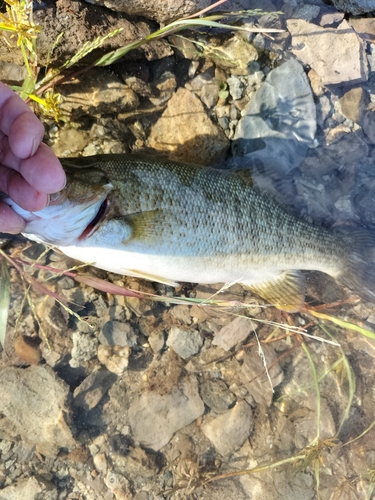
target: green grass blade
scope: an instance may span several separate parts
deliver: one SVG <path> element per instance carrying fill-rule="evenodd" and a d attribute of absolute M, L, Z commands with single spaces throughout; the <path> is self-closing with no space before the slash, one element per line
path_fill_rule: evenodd
<path fill-rule="evenodd" d="M 7 264 L 4 258 L 1 259 L 1 266 L 0 289 L 0 343 L 4 349 L 6 333 L 8 316 L 10 301 L 10 281 L 8 269 Z"/>
<path fill-rule="evenodd" d="M 308 309 L 306 312 L 311 315 L 320 319 L 329 321 L 345 329 L 349 329 L 357 332 L 375 341 L 375 333 L 371 331 L 361 327 L 357 325 L 323 313 L 320 313 L 316 311 Z"/>

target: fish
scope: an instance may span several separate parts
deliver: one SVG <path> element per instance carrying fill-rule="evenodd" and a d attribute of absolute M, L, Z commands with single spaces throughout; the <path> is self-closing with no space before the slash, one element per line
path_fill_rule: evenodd
<path fill-rule="evenodd" d="M 131 154 L 118 154 L 60 159 L 68 180 L 64 189 L 52 195 L 49 205 L 40 211 L 28 212 L 20 207 L 9 198 L 5 200 L 27 222 L 23 234 L 29 239 L 55 247 L 70 257 L 108 271 L 162 283 L 176 287 L 183 282 L 207 284 L 239 282 L 277 308 L 292 312 L 299 311 L 304 302 L 306 289 L 303 270 L 312 270 L 324 272 L 366 300 L 375 302 L 374 234 L 362 228 L 325 228 L 314 225 L 291 214 L 276 202 L 271 195 L 254 186 L 249 175 L 239 172 L 192 165 L 160 158 Z"/>

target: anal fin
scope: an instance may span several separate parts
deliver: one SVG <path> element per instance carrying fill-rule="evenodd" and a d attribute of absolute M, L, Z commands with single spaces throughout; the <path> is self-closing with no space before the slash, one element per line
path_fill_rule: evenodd
<path fill-rule="evenodd" d="M 291 270 L 293 271 L 286 271 L 276 276 L 272 279 L 269 279 L 254 285 L 244 283 L 245 286 L 271 304 L 279 309 L 289 312 L 297 312 L 302 306 L 304 302 L 305 292 L 305 284 L 303 274 L 299 271 Z"/>

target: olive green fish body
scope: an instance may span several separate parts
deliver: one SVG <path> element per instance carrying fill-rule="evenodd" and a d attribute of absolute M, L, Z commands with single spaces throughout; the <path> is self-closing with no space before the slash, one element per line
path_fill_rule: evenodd
<path fill-rule="evenodd" d="M 319 270 L 325 272 L 358 290 L 363 285 L 366 297 L 372 299 L 373 293 L 364 274 L 365 249 L 374 246 L 373 236 L 357 236 L 357 242 L 346 231 L 332 231 L 314 226 L 287 213 L 266 194 L 253 187 L 246 175 L 134 155 L 110 155 L 62 160 L 68 179 L 66 191 L 57 195 L 51 206 L 29 217 L 25 232 L 31 238 L 58 246 L 67 255 L 117 273 L 142 277 L 175 285 L 179 282 L 215 283 L 236 281 L 248 286 L 277 306 L 290 310 L 298 309 L 304 296 L 303 279 L 299 270 Z M 49 209 L 58 213 L 55 220 L 61 227 L 60 234 L 56 225 L 50 230 L 45 220 Z M 65 215 L 57 210 L 64 205 Z M 345 268 L 347 276 L 341 279 Z"/>

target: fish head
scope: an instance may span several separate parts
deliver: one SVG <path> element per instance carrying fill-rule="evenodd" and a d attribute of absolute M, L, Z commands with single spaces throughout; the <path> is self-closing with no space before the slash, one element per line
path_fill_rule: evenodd
<path fill-rule="evenodd" d="M 9 198 L 2 200 L 26 221 L 26 225 L 23 234 L 31 240 L 56 246 L 70 245 L 89 236 L 97 229 L 103 216 L 108 209 L 108 193 L 114 188 L 104 173 L 96 169 L 81 168 L 64 166 L 67 179 L 66 186 L 60 191 L 50 195 L 50 203 L 40 211 L 31 212 L 22 208 Z"/>

